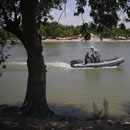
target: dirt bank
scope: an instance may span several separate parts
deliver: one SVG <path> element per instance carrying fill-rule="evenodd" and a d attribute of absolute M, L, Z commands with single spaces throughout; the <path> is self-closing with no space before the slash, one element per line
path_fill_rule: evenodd
<path fill-rule="evenodd" d="M 95 121 L 82 121 L 67 117 L 57 117 L 39 118 L 32 118 L 22 117 L 21 115 L 20 108 L 16 107 L 10 107 L 6 105 L 1 105 L 0 108 L 0 130 L 130 130 L 130 122 L 122 122 L 110 120 L 104 121 L 99 121 L 101 120 Z"/>

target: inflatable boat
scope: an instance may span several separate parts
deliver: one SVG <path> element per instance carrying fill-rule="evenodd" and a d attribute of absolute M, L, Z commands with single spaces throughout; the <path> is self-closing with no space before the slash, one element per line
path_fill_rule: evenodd
<path fill-rule="evenodd" d="M 71 67 L 78 68 L 85 68 L 89 67 L 96 68 L 105 67 L 118 66 L 122 63 L 124 62 L 124 58 L 122 57 L 118 58 L 117 56 L 116 58 L 110 59 L 105 59 L 101 61 L 98 63 L 89 63 L 85 64 L 81 59 L 76 60 L 72 60 L 70 63 Z"/>

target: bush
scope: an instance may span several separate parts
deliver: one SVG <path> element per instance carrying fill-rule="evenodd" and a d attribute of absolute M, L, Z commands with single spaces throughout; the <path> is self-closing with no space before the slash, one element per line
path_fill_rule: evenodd
<path fill-rule="evenodd" d="M 94 101 L 93 105 L 93 111 L 90 115 L 89 120 L 107 120 L 108 118 L 108 101 L 104 98 L 103 104 L 103 108 L 99 109 Z"/>

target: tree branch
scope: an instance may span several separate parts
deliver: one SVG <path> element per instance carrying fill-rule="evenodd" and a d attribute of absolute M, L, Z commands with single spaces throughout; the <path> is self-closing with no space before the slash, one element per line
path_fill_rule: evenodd
<path fill-rule="evenodd" d="M 17 20 L 17 13 L 15 4 L 13 5 L 14 11 L 14 18 L 16 22 Z"/>
<path fill-rule="evenodd" d="M 4 22 L 5 20 L 5 25 L 7 26 L 0 25 L 2 27 L 6 30 L 14 34 L 22 41 L 23 41 L 22 32 L 22 30 L 20 28 L 20 19 L 21 19 L 20 15 L 18 19 L 17 16 L 17 11 L 15 5 L 13 6 L 15 15 L 15 17 L 14 21 L 8 18 L 7 12 L 6 11 L 1 2 L 0 3 L 0 7 L 2 11 L 3 17 Z"/>
<path fill-rule="evenodd" d="M 64 12 L 65 12 L 65 19 L 66 17 L 66 6 L 67 0 L 65 2 L 64 9 L 61 13 L 59 17 L 57 22 L 59 23 L 60 19 Z"/>
<path fill-rule="evenodd" d="M 81 17 L 84 25 L 84 18 L 82 13 L 81 12 Z"/>

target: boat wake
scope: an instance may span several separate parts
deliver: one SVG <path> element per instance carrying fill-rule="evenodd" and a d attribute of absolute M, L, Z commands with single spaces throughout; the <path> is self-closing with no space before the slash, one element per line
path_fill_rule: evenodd
<path fill-rule="evenodd" d="M 46 63 L 47 68 L 58 68 L 63 69 L 61 68 L 66 69 L 96 69 L 94 68 L 89 67 L 87 68 L 74 68 L 70 66 L 70 64 L 64 62 L 56 61 L 58 62 L 54 62 Z M 25 62 L 9 62 L 6 64 L 11 65 L 23 66 L 27 66 L 27 63 Z M 110 66 L 112 67 L 107 67 L 95 68 L 98 69 L 114 69 L 119 67 L 117 66 Z"/>
<path fill-rule="evenodd" d="M 63 62 L 54 62 L 50 63 L 46 63 L 47 67 L 50 68 L 61 68 L 72 69 L 72 66 L 71 68 L 70 64 Z"/>
<path fill-rule="evenodd" d="M 95 68 L 90 67 L 84 68 L 74 68 L 70 66 L 70 64 L 63 62 L 53 62 L 51 63 L 46 63 L 47 67 L 50 68 L 58 68 L 71 69 L 110 69 L 119 68 L 116 66 L 107 67 Z"/>
<path fill-rule="evenodd" d="M 24 66 L 28 64 L 25 62 L 7 62 L 8 65 L 20 65 Z"/>

